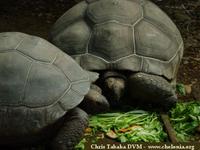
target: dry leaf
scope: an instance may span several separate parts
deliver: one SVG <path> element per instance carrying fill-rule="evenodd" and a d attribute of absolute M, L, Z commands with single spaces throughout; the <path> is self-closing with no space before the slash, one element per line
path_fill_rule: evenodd
<path fill-rule="evenodd" d="M 142 128 L 142 127 L 137 125 L 133 125 L 133 126 L 127 128 L 123 128 L 118 131 L 124 133 L 127 132 L 128 132 L 137 128 Z"/>
<path fill-rule="evenodd" d="M 101 134 L 97 134 L 97 139 L 104 139 L 104 134 L 102 132 Z"/>
<path fill-rule="evenodd" d="M 107 136 L 112 139 L 116 139 L 118 137 L 116 133 L 112 130 L 111 130 L 105 134 L 107 135 Z"/>
<path fill-rule="evenodd" d="M 91 133 L 92 131 L 92 129 L 90 128 L 86 128 L 85 131 L 87 133 Z"/>

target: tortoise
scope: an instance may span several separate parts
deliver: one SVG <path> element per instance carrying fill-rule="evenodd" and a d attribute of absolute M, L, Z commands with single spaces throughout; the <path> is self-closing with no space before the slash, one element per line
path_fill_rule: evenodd
<path fill-rule="evenodd" d="M 59 150 L 68 150 L 73 149 L 74 145 L 78 143 L 84 133 L 84 131 L 88 124 L 88 114 L 77 106 L 81 103 L 90 88 L 90 81 L 88 73 L 84 70 L 69 56 L 47 41 L 41 38 L 18 32 L 7 32 L 3 33 L 0 33 L 0 114 L 1 118 L 0 129 L 0 147 L 7 147 L 13 146 L 18 147 L 39 144 L 42 140 L 50 143 L 52 149 Z"/>
<path fill-rule="evenodd" d="M 124 95 L 127 95 L 129 103 L 140 102 L 143 104 L 151 104 L 156 107 L 162 108 L 166 111 L 173 106 L 177 101 L 177 97 L 175 92 L 176 78 L 177 73 L 183 54 L 184 49 L 182 37 L 178 29 L 171 19 L 157 6 L 153 3 L 147 0 L 86 0 L 79 3 L 62 15 L 53 26 L 49 38 L 50 41 L 75 59 L 80 65 L 84 69 L 100 73 L 99 82 L 100 88 L 103 88 L 104 94 L 108 99 L 109 103 L 113 106 L 122 105 Z"/>

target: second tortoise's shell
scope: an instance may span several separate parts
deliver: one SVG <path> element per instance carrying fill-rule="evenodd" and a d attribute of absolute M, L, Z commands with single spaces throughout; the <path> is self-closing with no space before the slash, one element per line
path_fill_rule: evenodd
<path fill-rule="evenodd" d="M 53 27 L 50 35 L 52 42 L 74 58 L 83 68 L 90 70 L 106 70 L 110 69 L 121 70 L 128 70 L 136 72 L 140 71 L 163 76 L 170 80 L 175 78 L 181 58 L 183 54 L 183 42 L 180 34 L 176 26 L 164 12 L 151 2 L 146 0 L 88 0 L 80 3 L 69 10 L 61 17 L 58 20 Z"/>
<path fill-rule="evenodd" d="M 83 100 L 84 96 L 88 93 L 90 84 L 87 73 L 69 56 L 65 54 L 60 50 L 45 40 L 38 37 L 16 32 L 8 32 L 4 33 L 0 33 L 0 116 L 1 120 L 0 127 L 0 137 L 9 137 L 36 134 L 46 127 L 54 123 L 64 115 L 69 110 L 75 107 Z"/>

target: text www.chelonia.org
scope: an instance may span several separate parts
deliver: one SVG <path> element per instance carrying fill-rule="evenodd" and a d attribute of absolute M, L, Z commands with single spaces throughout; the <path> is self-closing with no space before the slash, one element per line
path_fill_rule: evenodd
<path fill-rule="evenodd" d="M 184 145 L 180 144 L 176 145 L 171 144 L 169 145 L 166 144 L 162 145 L 151 145 L 147 146 L 149 150 L 157 149 L 164 150 L 195 150 L 195 146 L 193 145 Z"/>
<path fill-rule="evenodd" d="M 183 144 L 160 144 L 162 143 L 156 144 L 111 144 L 105 143 L 107 144 L 103 143 L 105 144 L 92 144 L 88 147 L 93 150 L 93 149 L 95 150 L 96 149 L 101 150 L 105 149 L 118 150 L 128 150 L 126 149 L 131 150 L 200 150 L 197 148 L 200 148 L 198 144 L 196 145 L 191 144 L 187 143 Z M 198 147 L 195 147 L 196 146 Z"/>

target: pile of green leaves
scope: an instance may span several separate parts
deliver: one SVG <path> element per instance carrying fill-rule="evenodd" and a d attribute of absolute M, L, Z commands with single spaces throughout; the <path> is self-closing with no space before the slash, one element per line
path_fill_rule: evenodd
<path fill-rule="evenodd" d="M 100 114 L 93 116 L 90 119 L 90 123 L 89 125 L 92 130 L 94 134 L 98 131 L 100 131 L 104 133 L 110 137 L 120 142 L 159 142 L 164 141 L 167 137 L 166 133 L 163 130 L 163 128 L 161 122 L 159 121 L 159 117 L 156 113 L 152 113 L 140 110 L 136 110 L 134 111 L 130 111 L 125 113 L 123 112 L 110 113 Z"/>
<path fill-rule="evenodd" d="M 175 108 L 173 108 L 170 112 L 171 118 L 170 116 L 172 125 L 176 132 L 177 137 L 180 142 L 185 142 L 189 140 L 191 140 L 192 135 L 194 135 L 196 129 L 200 124 L 200 102 L 189 102 L 187 103 L 178 103 Z"/>

